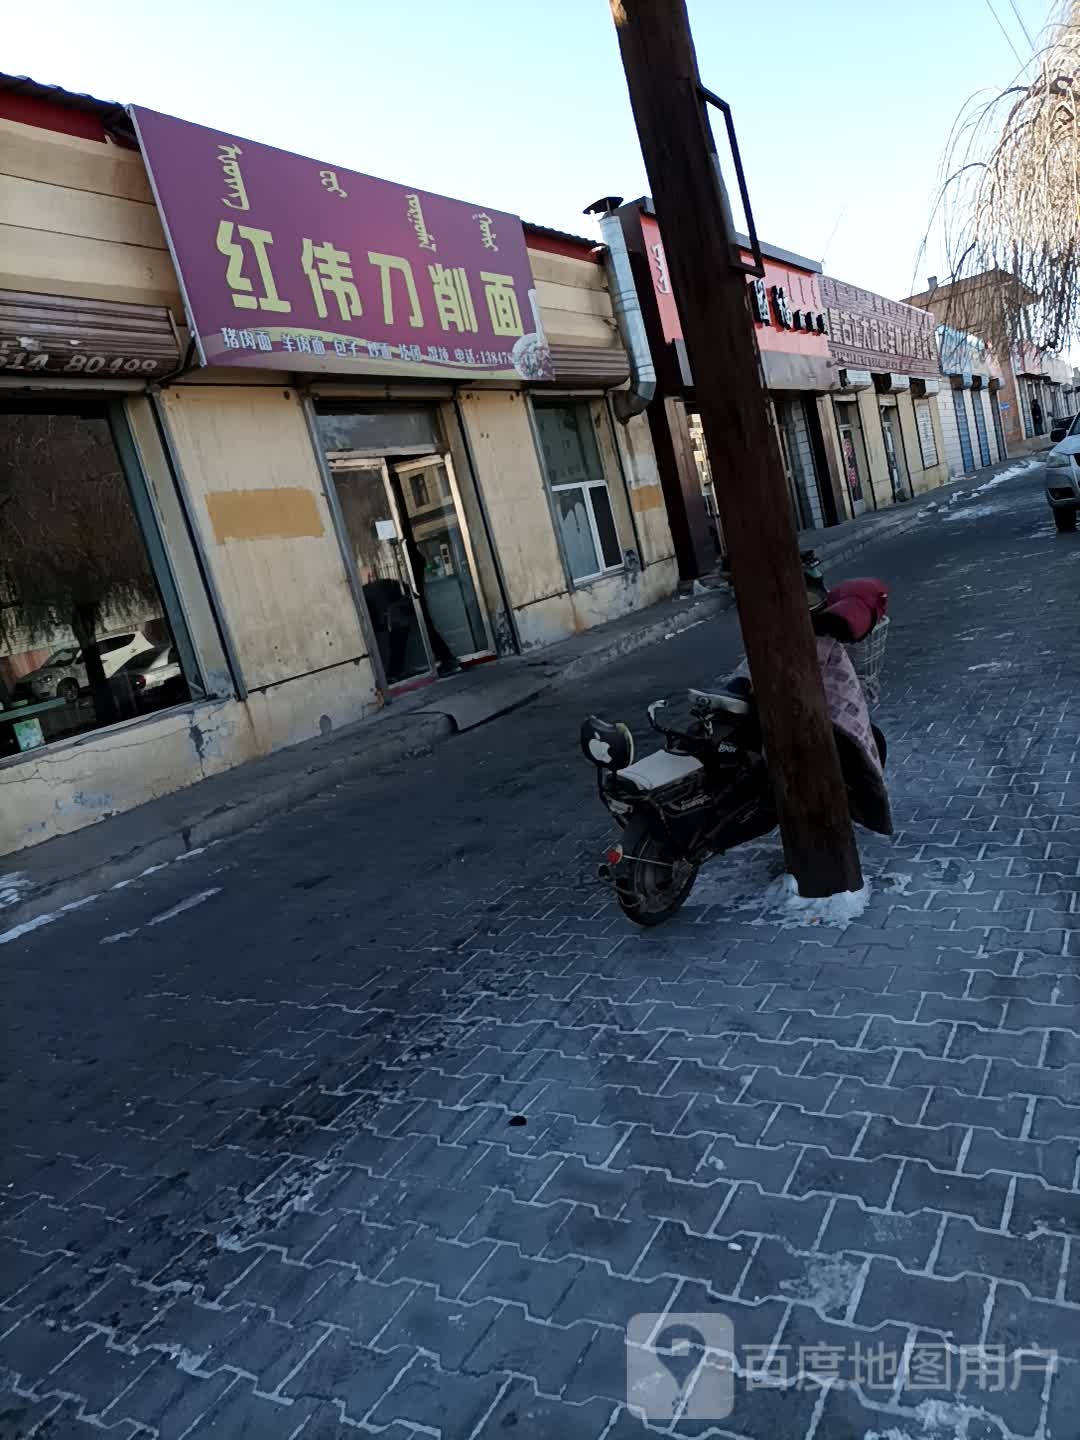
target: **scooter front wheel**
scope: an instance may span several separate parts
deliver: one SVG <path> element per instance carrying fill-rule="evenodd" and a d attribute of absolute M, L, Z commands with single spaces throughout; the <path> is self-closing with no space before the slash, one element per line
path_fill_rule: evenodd
<path fill-rule="evenodd" d="M 675 855 L 666 837 L 648 816 L 640 814 L 632 818 L 623 832 L 621 842 L 624 855 L 616 870 L 616 891 L 619 904 L 625 915 L 636 924 L 649 927 L 662 923 L 676 913 L 690 895 L 698 874 L 698 866 Z"/>

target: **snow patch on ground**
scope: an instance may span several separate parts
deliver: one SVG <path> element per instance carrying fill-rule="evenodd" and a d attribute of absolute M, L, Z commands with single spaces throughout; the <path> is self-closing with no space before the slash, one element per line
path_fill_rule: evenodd
<path fill-rule="evenodd" d="M 221 887 L 213 887 L 197 893 L 184 899 L 170 909 L 151 918 L 145 922 L 145 926 L 137 926 L 132 929 L 121 931 L 102 938 L 101 944 L 112 944 L 132 937 L 144 928 L 152 927 L 172 919 L 211 898 L 221 892 Z"/>
<path fill-rule="evenodd" d="M 0 875 L 0 909 L 14 905 L 31 886 L 31 882 L 20 872 L 12 872 L 7 874 Z"/>
<path fill-rule="evenodd" d="M 998 507 L 990 503 L 975 504 L 963 509 L 950 510 L 944 517 L 945 521 L 951 523 L 958 521 L 970 521 L 985 518 L 998 513 Z"/>
<path fill-rule="evenodd" d="M 1036 459 L 1028 459 L 1007 467 L 971 490 L 958 490 L 946 499 L 922 507 L 922 515 L 938 510 L 942 519 L 951 522 L 958 520 L 974 520 L 998 513 L 998 506 L 989 503 L 969 504 L 978 497 L 1009 481 L 1017 478 L 1040 466 L 1042 462 Z M 968 480 L 976 477 L 965 475 L 961 479 Z"/>
<path fill-rule="evenodd" d="M 815 1307 L 823 1316 L 844 1314 L 862 1269 L 862 1265 L 837 1257 L 812 1261 L 808 1266 L 805 1275 L 799 1278 L 781 1281 L 780 1288 L 786 1295 Z"/>
<path fill-rule="evenodd" d="M 974 1434 L 981 1436 L 986 1432 L 980 1427 L 973 1435 L 970 1427 L 973 1421 L 983 1421 L 987 1413 L 964 1404 L 928 1398 L 918 1406 L 908 1420 L 906 1416 L 904 1429 L 893 1427 L 885 1431 L 868 1432 L 863 1440 L 970 1440 L 974 1440 Z"/>
<path fill-rule="evenodd" d="M 799 893 L 795 877 L 785 873 L 769 886 L 762 897 L 763 914 L 760 923 L 780 923 L 782 928 L 804 925 L 818 925 L 843 929 L 863 915 L 870 901 L 871 889 L 868 881 L 857 891 L 848 891 L 825 898 L 806 898 Z"/>
<path fill-rule="evenodd" d="M 99 897 L 95 894 L 66 904 L 56 911 L 45 913 L 0 933 L 0 945 L 5 944 L 56 920 L 65 914 L 82 908 Z"/>
<path fill-rule="evenodd" d="M 868 882 L 859 890 L 821 899 L 808 899 L 799 895 L 794 877 L 785 873 L 783 853 L 770 844 L 745 845 L 711 861 L 703 868 L 694 890 L 693 901 L 744 914 L 754 912 L 749 924 L 779 926 L 784 929 L 810 925 L 844 929 L 864 913 L 872 891 Z"/>
<path fill-rule="evenodd" d="M 1038 460 L 1029 459 L 1010 466 L 993 476 L 973 491 L 974 495 L 980 495 L 1006 482 L 1031 471 L 1042 463 Z"/>
<path fill-rule="evenodd" d="M 62 906 L 55 911 L 45 913 L 0 933 L 0 945 L 16 939 L 60 918 L 65 914 L 82 907 L 110 892 L 122 890 L 173 865 L 203 855 L 207 849 L 224 842 L 215 839 L 204 846 L 192 848 L 171 860 L 151 865 L 135 876 L 118 882 L 109 887 L 109 892 L 98 892 Z M 18 871 L 0 876 L 0 911 L 17 903 L 33 888 L 33 882 L 24 878 Z M 102 943 L 111 943 L 137 933 L 133 930 L 118 933 L 105 939 Z M 218 891 L 205 892 L 196 898 L 183 904 L 180 908 L 185 909 Z M 157 923 L 161 919 L 172 918 L 172 911 L 148 923 Z"/>
<path fill-rule="evenodd" d="M 885 872 L 878 878 L 882 889 L 887 890 L 894 894 L 904 895 L 908 893 L 915 877 L 911 873 L 891 872 Z"/>

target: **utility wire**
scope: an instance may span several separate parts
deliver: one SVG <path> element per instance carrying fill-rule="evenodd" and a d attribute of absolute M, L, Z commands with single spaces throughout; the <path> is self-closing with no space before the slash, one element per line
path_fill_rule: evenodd
<path fill-rule="evenodd" d="M 1026 68 L 1027 63 L 1022 58 L 994 8 L 991 0 L 986 0 L 987 7 L 992 15 L 998 27 L 1021 67 Z"/>
<path fill-rule="evenodd" d="M 1033 52 L 1036 47 L 1019 10 L 1015 0 L 1009 0 L 1010 6 L 1030 48 Z"/>

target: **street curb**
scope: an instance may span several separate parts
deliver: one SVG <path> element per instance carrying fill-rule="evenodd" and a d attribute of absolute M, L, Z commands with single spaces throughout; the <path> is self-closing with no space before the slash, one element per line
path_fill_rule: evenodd
<path fill-rule="evenodd" d="M 364 731 L 360 721 L 358 746 L 322 760 L 318 741 L 280 751 L 273 757 L 284 769 L 292 749 L 305 750 L 306 764 L 280 778 L 261 772 L 249 778 L 249 793 L 181 819 L 169 829 L 99 859 L 97 847 L 89 847 L 94 860 L 78 870 L 36 884 L 32 893 L 0 909 L 0 944 L 22 927 L 136 879 L 151 868 L 172 863 L 197 850 L 242 833 L 286 809 L 310 799 L 355 776 L 431 752 L 459 731 L 451 713 L 438 710 L 434 705 L 403 714 L 393 734 Z M 546 665 L 542 652 L 530 661 L 539 671 L 534 688 L 479 722 L 484 724 L 528 704 L 569 682 L 587 677 L 624 657 L 693 628 L 736 607 L 732 590 L 725 588 L 685 597 L 683 608 L 629 630 L 560 664 L 554 656 Z M 921 522 L 923 506 L 917 505 L 834 544 L 819 540 L 817 550 L 824 566 L 841 564 L 871 544 L 903 534 Z M 98 827 L 72 833 L 92 840 Z M 196 786 L 173 793 L 194 798 Z M 229 773 L 242 777 L 243 766 Z"/>
<path fill-rule="evenodd" d="M 75 907 L 140 877 L 149 870 L 172 863 L 221 840 L 240 834 L 287 808 L 293 807 L 357 775 L 407 759 L 431 753 L 435 746 L 455 733 L 452 720 L 442 714 L 417 715 L 407 730 L 379 738 L 361 748 L 298 771 L 280 785 L 253 786 L 252 793 L 208 809 L 168 831 L 102 858 L 95 856 L 92 865 L 38 885 L 34 892 L 0 910 L 0 944 L 13 937 L 12 932 L 58 911 Z M 88 838 L 93 836 L 96 826 L 85 832 L 74 832 Z M 192 786 L 177 794 L 191 793 Z"/>
<path fill-rule="evenodd" d="M 358 724 L 357 745 L 323 760 L 319 740 L 278 752 L 267 760 L 286 770 L 292 750 L 304 753 L 305 764 L 284 775 L 263 770 L 248 778 L 248 791 L 237 798 L 182 818 L 163 832 L 86 864 L 81 868 L 38 883 L 31 894 L 0 908 L 0 945 L 15 930 L 66 907 L 74 906 L 141 876 L 148 869 L 180 860 L 187 854 L 236 835 L 351 778 L 431 751 L 460 731 L 450 708 L 439 710 L 433 698 L 431 705 L 401 715 L 392 734 Z M 624 657 L 679 634 L 735 608 L 733 591 L 726 587 L 674 601 L 683 607 L 627 630 L 564 662 L 538 654 L 524 662 L 537 668 L 536 683 L 477 723 L 485 724 L 535 701 L 566 683 L 587 677 Z M 900 511 L 832 543 L 820 538 L 815 547 L 824 568 L 843 564 L 868 546 L 906 534 L 923 520 L 925 503 L 953 492 L 961 499 L 960 484 L 970 484 L 974 475 L 942 486 Z M 185 795 L 195 799 L 197 785 L 173 793 L 179 808 Z M 93 840 L 98 827 L 72 834 Z M 339 735 L 327 740 L 336 748 L 344 738 Z M 243 779 L 243 765 L 228 773 Z M 90 845 L 90 854 L 97 857 L 100 848 Z M 140 806 L 125 815 L 137 816 Z"/>
<path fill-rule="evenodd" d="M 820 547 L 817 552 L 823 566 L 841 564 L 869 546 L 904 534 L 917 526 L 923 520 L 923 511 L 921 506 L 904 513 L 889 524 L 879 524 L 873 531 L 862 536 L 855 535 L 838 543 L 834 549 L 825 545 Z"/>
<path fill-rule="evenodd" d="M 186 855 L 249 830 L 274 815 L 325 792 L 346 780 L 432 751 L 459 731 L 451 715 L 431 707 L 402 714 L 399 728 L 391 735 L 368 731 L 356 747 L 322 761 L 317 749 L 306 754 L 307 764 L 276 782 L 264 773 L 251 776 L 249 793 L 185 817 L 167 831 L 102 857 L 91 844 L 92 860 L 80 869 L 37 884 L 32 893 L 0 909 L 0 944 L 25 925 L 103 894 L 144 874 L 147 870 L 183 859 Z M 541 676 L 520 699 L 492 713 L 483 724 L 524 706 L 568 682 L 586 676 L 669 635 L 685 631 L 732 607 L 733 602 L 727 591 L 689 601 L 685 610 L 629 631 Z M 94 826 L 72 834 L 91 842 L 100 831 Z M 197 787 L 187 787 L 174 795 L 194 797 Z M 33 849 L 0 859 L 18 862 L 20 854 L 33 856 Z M 288 749 L 274 756 L 284 765 Z M 229 773 L 242 776 L 241 766 Z M 140 807 L 124 814 L 135 817 Z"/>
<path fill-rule="evenodd" d="M 671 636 L 683 633 L 734 607 L 734 596 L 725 588 L 702 596 L 687 597 L 686 608 L 681 612 L 650 623 L 623 636 L 616 637 L 608 644 L 575 659 L 560 668 L 552 684 L 557 685 L 585 677 L 627 655 L 646 648 Z"/>

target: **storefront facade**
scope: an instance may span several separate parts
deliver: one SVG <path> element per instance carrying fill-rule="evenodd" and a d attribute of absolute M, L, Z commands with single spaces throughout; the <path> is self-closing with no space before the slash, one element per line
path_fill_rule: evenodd
<path fill-rule="evenodd" d="M 310 172 L 314 198 L 297 205 L 293 180 L 254 143 L 136 112 L 155 189 L 123 110 L 26 86 L 0 91 L 1 183 L 8 198 L 0 288 L 0 495 L 8 521 L 0 549 L 0 759 L 12 799 L 0 817 L 0 854 L 67 832 L 278 748 L 338 729 L 436 676 L 550 643 L 670 594 L 677 573 L 646 420 L 615 423 L 608 394 L 628 373 L 595 247 L 486 210 L 405 192 L 408 250 L 388 219 L 371 223 L 361 239 L 333 219 L 352 185 L 381 184 L 285 156 Z M 169 167 L 189 186 L 209 159 L 215 188 L 185 194 Z M 290 233 L 291 212 L 304 213 L 307 235 Z"/>
<path fill-rule="evenodd" d="M 1017 379 L 1020 407 L 1025 439 L 1036 442 L 1048 436 L 1055 423 L 1062 420 L 1072 412 L 1071 369 L 1059 356 L 1043 351 L 1028 342 L 1015 346 L 1013 364 Z"/>
<path fill-rule="evenodd" d="M 830 428 L 826 397 L 834 381 L 819 289 L 820 266 L 808 259 L 763 243 L 764 278 L 748 280 L 749 297 L 770 403 L 770 413 L 798 530 L 820 529 L 846 517 L 837 481 L 839 473 L 835 434 Z M 687 579 L 714 569 L 724 550 L 714 491 L 724 482 L 723 458 L 707 454 L 677 304 L 672 291 L 661 235 L 649 198 L 625 204 L 619 210 L 657 373 L 658 391 L 648 413 L 682 575 Z"/>
<path fill-rule="evenodd" d="M 978 468 L 1007 458 L 1002 405 L 1008 410 L 1008 403 L 1002 400 L 1003 378 L 988 347 L 977 337 L 940 325 L 937 334 L 944 385 L 937 398 L 944 445 L 944 456 L 950 476 L 967 474 Z"/>
<path fill-rule="evenodd" d="M 978 274 L 953 283 L 939 284 L 936 277 L 929 277 L 927 289 L 905 302 L 932 313 L 949 334 L 973 336 L 983 346 L 990 377 L 989 408 L 994 432 L 1001 435 L 1000 453 L 1016 454 L 1045 448 L 1052 425 L 1073 411 L 1072 372 L 1061 358 L 1030 343 L 1011 344 L 1001 332 L 1000 317 L 1019 309 L 1021 330 L 1025 327 L 1024 308 L 1037 300 L 1035 293 L 1023 290 L 1015 276 L 998 270 Z"/>
<path fill-rule="evenodd" d="M 834 374 L 830 416 L 842 460 L 846 507 L 851 516 L 910 499 L 942 484 L 948 476 L 937 401 L 941 380 L 933 317 L 923 311 L 823 275 L 819 282 Z"/>

